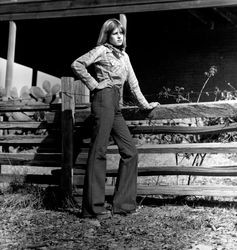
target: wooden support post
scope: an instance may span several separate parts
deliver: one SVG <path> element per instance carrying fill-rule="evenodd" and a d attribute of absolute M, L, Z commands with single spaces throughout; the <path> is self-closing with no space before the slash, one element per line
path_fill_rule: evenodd
<path fill-rule="evenodd" d="M 10 21 L 9 24 L 9 31 L 8 50 L 7 58 L 6 77 L 5 84 L 6 96 L 9 97 L 10 95 L 10 91 L 12 86 L 13 76 L 14 65 L 15 51 L 16 32 L 16 25 L 14 21 Z"/>
<path fill-rule="evenodd" d="M 74 100 L 73 85 L 74 79 L 70 77 L 63 77 L 62 80 L 62 128 L 61 126 L 62 132 L 62 160 L 61 183 L 61 188 L 64 193 L 67 197 L 72 195 L 73 165 L 73 135 L 74 113 L 75 107 Z"/>
<path fill-rule="evenodd" d="M 127 29 L 127 19 L 125 14 L 120 14 L 119 17 L 121 23 L 125 29 L 126 31 Z"/>
<path fill-rule="evenodd" d="M 126 31 L 126 35 L 127 33 L 127 19 L 125 14 L 120 14 L 119 17 L 121 23 L 125 29 Z M 123 89 L 120 91 L 122 92 L 120 101 L 122 105 L 123 103 Z"/>

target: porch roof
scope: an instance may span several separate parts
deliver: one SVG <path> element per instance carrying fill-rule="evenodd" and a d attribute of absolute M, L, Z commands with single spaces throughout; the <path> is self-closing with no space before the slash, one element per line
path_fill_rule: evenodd
<path fill-rule="evenodd" d="M 187 9 L 206 8 L 210 7 L 214 8 L 219 7 L 226 7 L 237 6 L 237 0 L 162 0 L 96 0 L 98 1 L 90 0 L 0 0 L 0 21 L 32 19 L 52 18 L 71 17 L 80 16 L 101 15 L 121 13 L 133 13 L 140 12 L 161 11 L 168 10 Z"/>

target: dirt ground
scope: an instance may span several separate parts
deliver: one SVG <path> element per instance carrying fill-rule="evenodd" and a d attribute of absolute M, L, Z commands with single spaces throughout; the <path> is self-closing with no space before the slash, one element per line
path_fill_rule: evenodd
<path fill-rule="evenodd" d="M 31 249 L 46 250 L 50 249 L 64 250 L 68 249 L 83 250 L 104 249 L 113 250 L 142 250 L 157 249 L 184 250 L 188 249 L 197 250 L 232 250 L 237 249 L 237 203 L 210 199 L 198 199 L 194 197 L 179 199 L 159 197 L 154 198 L 148 197 L 139 197 L 143 204 L 138 207 L 137 213 L 125 217 L 116 215 L 105 220 L 85 219 L 81 219 L 79 215 L 80 209 L 54 210 L 27 208 L 15 208 L 3 206 L 0 210 L 0 250 L 7 250 L 14 249 L 20 250 Z"/>

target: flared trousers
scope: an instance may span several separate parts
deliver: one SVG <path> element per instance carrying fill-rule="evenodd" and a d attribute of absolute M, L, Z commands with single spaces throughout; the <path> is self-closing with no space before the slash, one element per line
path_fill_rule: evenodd
<path fill-rule="evenodd" d="M 125 121 L 122 115 L 119 103 L 120 101 L 120 91 L 118 87 L 114 86 L 113 87 L 95 91 L 93 94 L 92 101 L 91 113 L 94 119 L 94 126 L 88 158 L 83 193 L 82 213 L 86 216 L 89 215 L 95 215 L 104 212 L 105 194 L 106 164 L 106 153 L 110 136 L 112 136 L 113 140 L 117 144 L 120 156 L 120 160 L 118 168 L 118 174 L 116 180 L 112 206 L 115 213 L 132 211 L 136 209 L 137 179 L 137 175 L 138 153 L 132 137 Z"/>

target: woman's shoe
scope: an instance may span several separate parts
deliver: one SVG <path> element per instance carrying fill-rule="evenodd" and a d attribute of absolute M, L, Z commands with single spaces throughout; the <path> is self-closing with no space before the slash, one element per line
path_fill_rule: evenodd
<path fill-rule="evenodd" d="M 136 213 L 137 212 L 135 208 L 134 210 L 118 210 L 116 211 L 112 210 L 112 215 L 118 215 L 125 216 Z"/>
<path fill-rule="evenodd" d="M 111 212 L 109 211 L 103 211 L 103 212 L 95 214 L 81 214 L 81 218 L 85 218 L 86 220 L 86 218 L 91 219 L 105 219 L 111 217 Z"/>

